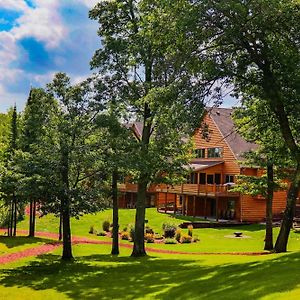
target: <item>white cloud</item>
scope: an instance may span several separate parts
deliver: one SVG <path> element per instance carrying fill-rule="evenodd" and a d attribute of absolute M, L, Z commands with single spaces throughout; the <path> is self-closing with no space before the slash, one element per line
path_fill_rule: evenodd
<path fill-rule="evenodd" d="M 74 0 L 76 1 L 83 4 L 89 8 L 93 8 L 99 1 L 100 3 L 100 0 Z"/>
<path fill-rule="evenodd" d="M 0 0 L 0 9 L 5 9 L 13 11 L 20 11 L 22 12 L 28 10 L 29 7 L 28 6 L 24 0 Z"/>
<path fill-rule="evenodd" d="M 35 0 L 35 7 L 27 9 L 21 17 L 16 20 L 17 26 L 10 30 L 17 40 L 28 37 L 32 37 L 41 42 L 45 43 L 46 47 L 51 48 L 58 47 L 62 39 L 66 36 L 67 32 L 65 27 L 59 14 L 59 5 L 60 1 L 56 0 L 47 1 L 43 0 Z"/>

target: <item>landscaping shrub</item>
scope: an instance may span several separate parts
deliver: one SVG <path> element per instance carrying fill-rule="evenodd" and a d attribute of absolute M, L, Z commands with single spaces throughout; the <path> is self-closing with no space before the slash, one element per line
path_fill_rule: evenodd
<path fill-rule="evenodd" d="M 166 238 L 165 240 L 165 244 L 177 244 L 177 241 L 173 238 Z"/>
<path fill-rule="evenodd" d="M 180 242 L 181 234 L 182 236 L 181 228 L 178 228 L 175 233 L 175 238 L 177 242 Z"/>
<path fill-rule="evenodd" d="M 135 229 L 133 225 L 131 223 L 130 225 L 129 223 L 128 228 L 129 235 L 132 241 L 134 240 Z"/>
<path fill-rule="evenodd" d="M 199 242 L 200 240 L 200 238 L 199 237 L 195 235 L 193 238 L 193 242 Z"/>
<path fill-rule="evenodd" d="M 121 232 L 120 236 L 122 240 L 129 240 L 130 239 L 130 235 L 129 232 L 125 231 L 124 231 L 122 232 Z"/>
<path fill-rule="evenodd" d="M 97 232 L 94 227 L 94 225 L 92 225 L 91 227 L 90 225 L 89 234 L 96 234 Z"/>
<path fill-rule="evenodd" d="M 192 241 L 192 237 L 189 235 L 185 234 L 181 236 L 180 242 L 183 243 L 191 243 Z"/>
<path fill-rule="evenodd" d="M 154 232 L 153 230 L 150 226 L 146 226 L 145 229 L 145 233 L 148 234 L 154 234 Z"/>
<path fill-rule="evenodd" d="M 108 220 L 104 220 L 106 221 L 103 221 L 102 226 L 103 231 L 109 232 L 110 228 L 110 222 Z"/>
<path fill-rule="evenodd" d="M 164 237 L 162 235 L 158 234 L 154 234 L 154 239 L 157 240 L 162 240 Z"/>
<path fill-rule="evenodd" d="M 145 236 L 145 241 L 148 243 L 154 243 L 155 239 L 154 241 L 154 234 L 148 233 L 146 233 Z"/>
<path fill-rule="evenodd" d="M 174 238 L 177 228 L 177 225 L 170 223 L 164 223 L 162 227 L 164 232 L 164 237 L 167 238 Z"/>
<path fill-rule="evenodd" d="M 105 236 L 108 234 L 104 231 L 101 231 L 97 233 L 97 236 Z"/>
<path fill-rule="evenodd" d="M 192 237 L 193 235 L 193 225 L 188 225 L 187 229 L 188 227 L 188 235 Z"/>

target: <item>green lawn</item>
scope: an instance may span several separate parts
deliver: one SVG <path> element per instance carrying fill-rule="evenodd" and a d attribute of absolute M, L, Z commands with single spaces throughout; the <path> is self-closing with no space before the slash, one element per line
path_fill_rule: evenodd
<path fill-rule="evenodd" d="M 148 252 L 149 256 L 144 258 L 136 259 L 130 257 L 131 249 L 121 248 L 121 255 L 113 258 L 110 254 L 110 246 L 102 245 L 74 245 L 73 250 L 76 260 L 72 263 L 65 263 L 60 260 L 61 248 L 50 254 L 25 259 L 1 266 L 0 273 L 0 299 L 44 299 L 173 299 L 273 299 L 300 299 L 299 263 L 300 259 L 300 234 L 292 233 L 289 247 L 291 251 L 285 254 L 275 254 L 259 256 L 205 255 L 174 255 Z M 252 225 L 230 229 L 198 229 L 193 231 L 202 239 L 199 243 L 180 245 L 169 245 L 149 244 L 149 247 L 155 247 L 183 251 L 227 252 L 234 251 L 261 251 L 263 246 L 264 227 L 259 225 Z M 73 235 L 92 236 L 87 233 L 91 224 L 100 229 L 103 220 L 111 218 L 111 211 L 106 211 L 93 215 L 88 215 L 79 220 L 72 220 Z M 157 232 L 161 232 L 161 224 L 167 220 L 178 223 L 183 221 L 163 214 L 158 214 L 154 209 L 149 209 L 146 214 L 150 224 Z M 42 243 L 42 239 L 29 239 L 28 243 L 25 237 L 19 237 L 6 242 L 7 238 L 0 239 L 0 247 L 4 245 L 11 250 Z M 44 231 L 57 232 L 57 220 L 52 215 L 37 220 L 37 230 Z M 120 210 L 120 217 L 121 228 L 134 220 L 134 210 Z M 238 229 L 250 238 L 244 239 L 234 239 L 226 237 Z M 27 229 L 26 219 L 18 226 Z M 92 235 L 96 240 L 101 238 Z"/>
<path fill-rule="evenodd" d="M 153 255 L 139 259 L 129 258 L 130 251 L 125 249 L 120 257 L 112 257 L 108 254 L 111 247 L 95 245 L 78 245 L 74 247 L 74 252 L 77 258 L 74 263 L 65 263 L 60 261 L 58 249 L 55 253 L 41 256 L 37 258 L 5 266 L 0 274 L 0 299 L 133 299 L 289 299 L 299 299 L 300 295 L 299 263 L 300 259 L 300 252 L 281 255 L 273 255 L 254 257 L 220 255 L 216 256 L 168 255 Z"/>
<path fill-rule="evenodd" d="M 244 226 L 229 228 L 220 228 L 194 229 L 193 234 L 200 238 L 200 242 L 191 244 L 166 245 L 164 244 L 148 244 L 149 247 L 180 251 L 201 252 L 227 252 L 262 251 L 264 244 L 264 226 L 260 225 L 246 225 Z M 102 230 L 102 221 L 107 220 L 112 221 L 112 210 L 107 210 L 93 215 L 86 215 L 78 220 L 72 218 L 72 235 L 85 236 L 91 238 L 108 240 L 108 238 L 102 238 L 88 234 L 90 226 L 94 225 L 97 230 Z M 155 208 L 147 209 L 146 216 L 149 226 L 153 228 L 155 232 L 162 233 L 162 224 L 165 222 L 171 222 L 179 225 L 186 219 L 176 218 L 172 216 L 157 212 Z M 37 219 L 37 231 L 58 232 L 58 219 L 51 215 Z M 120 212 L 120 230 L 129 224 L 134 224 L 135 210 L 129 209 L 122 209 Z M 289 244 L 289 249 L 295 251 L 300 249 L 300 235 L 292 232 Z M 235 231 L 242 231 L 244 235 L 248 237 L 242 239 L 230 238 Z M 28 229 L 28 220 L 25 220 L 17 226 L 21 229 Z M 274 234 L 276 235 L 279 229 L 275 227 Z"/>

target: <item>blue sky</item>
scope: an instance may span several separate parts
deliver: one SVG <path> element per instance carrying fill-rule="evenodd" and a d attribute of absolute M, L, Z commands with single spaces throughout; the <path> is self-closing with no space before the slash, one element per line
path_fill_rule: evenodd
<path fill-rule="evenodd" d="M 22 110 L 27 99 L 30 87 L 44 87 L 51 79 L 56 72 L 61 71 L 66 72 L 75 82 L 79 82 L 90 74 L 89 62 L 95 50 L 100 47 L 100 40 L 97 36 L 97 22 L 88 19 L 88 12 L 98 0 L 0 0 L 0 112 L 4 112 L 16 102 L 18 110 Z M 227 96 L 225 106 L 235 105 L 236 101 Z"/>
<path fill-rule="evenodd" d="M 97 36 L 97 22 L 88 19 L 88 12 L 98 0 L 0 0 L 0 112 L 4 112 L 16 102 L 19 111 L 23 108 L 27 98 L 30 86 L 42 87 L 51 80 L 53 74 L 59 71 L 67 72 L 74 82 L 80 81 L 90 74 L 89 62 L 95 50 L 100 47 L 100 40 Z"/>

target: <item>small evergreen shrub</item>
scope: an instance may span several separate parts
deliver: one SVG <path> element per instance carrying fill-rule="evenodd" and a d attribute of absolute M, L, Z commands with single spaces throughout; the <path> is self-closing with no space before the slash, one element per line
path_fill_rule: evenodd
<path fill-rule="evenodd" d="M 165 240 L 165 244 L 177 244 L 177 241 L 173 238 L 166 238 Z"/>
<path fill-rule="evenodd" d="M 105 236 L 108 234 L 104 231 L 101 231 L 97 233 L 97 236 Z"/>
<path fill-rule="evenodd" d="M 145 241 L 148 243 L 154 243 L 155 242 L 154 238 L 154 234 L 148 233 L 146 233 L 145 236 Z"/>
<path fill-rule="evenodd" d="M 193 238 L 193 242 L 199 242 L 200 240 L 200 238 L 199 237 L 195 235 Z"/>
<path fill-rule="evenodd" d="M 102 226 L 103 231 L 108 232 L 109 232 L 110 228 L 110 222 L 108 220 L 104 220 L 106 221 L 103 221 Z"/>
<path fill-rule="evenodd" d="M 170 223 L 164 223 L 162 227 L 164 232 L 164 237 L 167 238 L 174 238 L 177 228 L 177 225 Z"/>
<path fill-rule="evenodd" d="M 188 225 L 187 229 L 188 227 L 188 235 L 192 237 L 193 235 L 193 225 Z"/>
<path fill-rule="evenodd" d="M 129 234 L 131 240 L 134 241 L 135 229 L 133 225 L 129 224 L 128 226 L 128 230 Z"/>
<path fill-rule="evenodd" d="M 122 240 L 129 240 L 130 239 L 130 235 L 129 232 L 125 231 L 124 231 L 122 232 L 121 232 L 120 236 Z"/>
<path fill-rule="evenodd" d="M 180 242 L 180 240 L 182 233 L 181 228 L 178 228 L 175 233 L 175 238 L 177 242 Z"/>
<path fill-rule="evenodd" d="M 96 234 L 97 233 L 94 227 L 94 225 L 92 225 L 91 227 L 90 225 L 89 234 Z"/>
<path fill-rule="evenodd" d="M 183 243 L 191 243 L 192 241 L 192 237 L 189 235 L 185 234 L 181 236 L 180 242 Z"/>
<path fill-rule="evenodd" d="M 146 226 L 145 229 L 145 233 L 148 234 L 154 234 L 154 232 L 153 230 L 150 226 Z"/>

